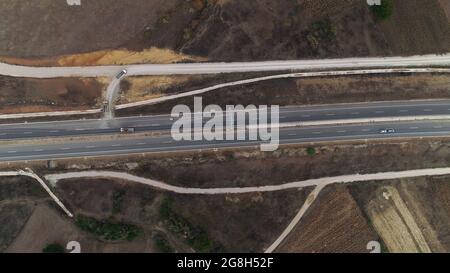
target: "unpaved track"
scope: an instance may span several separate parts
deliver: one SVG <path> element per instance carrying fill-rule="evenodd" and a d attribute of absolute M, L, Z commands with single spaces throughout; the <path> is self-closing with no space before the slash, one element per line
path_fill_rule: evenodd
<path fill-rule="evenodd" d="M 257 72 L 268 71 L 301 70 L 336 69 L 349 68 L 355 69 L 360 68 L 381 68 L 404 67 L 431 66 L 446 66 L 450 65 L 450 54 L 443 55 L 430 55 L 399 57 L 352 58 L 332 59 L 306 60 L 274 61 L 252 62 L 216 63 L 189 63 L 167 64 L 149 64 L 127 65 L 128 75 L 164 75 L 197 74 L 210 74 L 240 72 Z M 111 77 L 118 73 L 124 66 L 98 66 L 76 67 L 30 67 L 0 63 L 0 74 L 9 76 L 20 77 L 45 78 L 66 77 L 97 77 L 104 76 Z"/>
<path fill-rule="evenodd" d="M 253 187 L 212 188 L 194 188 L 174 186 L 166 183 L 121 172 L 107 171 L 89 171 L 71 172 L 56 174 L 51 174 L 44 176 L 52 185 L 56 185 L 57 182 L 64 179 L 79 178 L 96 178 L 100 177 L 118 179 L 144 184 L 152 187 L 181 194 L 203 194 L 207 195 L 228 194 L 248 193 L 259 192 L 268 192 L 302 188 L 312 186 L 324 186 L 336 183 L 347 183 L 367 181 L 384 180 L 407 178 L 427 176 L 450 175 L 450 167 L 446 168 L 423 169 L 391 172 L 383 172 L 371 174 L 358 174 L 319 178 L 276 185 Z"/>
<path fill-rule="evenodd" d="M 29 168 L 26 172 L 21 170 L 17 171 L 12 171 L 0 172 L 0 177 L 15 176 L 26 176 L 34 179 L 39 182 L 39 183 L 50 196 L 57 204 L 69 217 L 73 217 L 73 215 L 65 206 L 59 199 L 50 189 L 44 181 L 37 175 L 32 171 Z"/>
<path fill-rule="evenodd" d="M 313 191 L 309 194 L 306 200 L 302 206 L 297 214 L 278 238 L 265 250 L 265 253 L 272 253 L 283 241 L 290 233 L 295 227 L 309 208 L 312 204 L 317 198 L 322 189 L 326 186 L 324 185 L 320 185 L 316 187 L 315 187 Z"/>

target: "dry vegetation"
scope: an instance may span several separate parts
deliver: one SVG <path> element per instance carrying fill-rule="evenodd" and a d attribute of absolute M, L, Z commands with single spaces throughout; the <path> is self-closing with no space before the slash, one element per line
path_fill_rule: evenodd
<path fill-rule="evenodd" d="M 94 51 L 94 52 L 75 54 L 58 56 L 54 56 L 46 58 L 36 58 L 32 59 L 12 57 L 0 57 L 4 62 L 21 65 L 36 66 L 82 66 L 105 65 L 122 65 L 148 63 L 161 64 L 181 62 L 205 61 L 205 58 L 196 57 L 180 54 L 168 49 L 163 49 L 152 47 L 152 48 L 137 52 L 124 49 Z"/>
<path fill-rule="evenodd" d="M 444 10 L 450 22 L 450 2 L 446 0 L 439 0 L 439 2 Z"/>
<path fill-rule="evenodd" d="M 110 243 L 81 231 L 59 213 L 52 212 L 40 202 L 37 207 L 31 205 L 37 215 L 29 219 L 23 230 L 19 232 L 23 223 L 29 214 L 23 203 L 14 203 L 13 210 L 1 210 L 1 222 L 10 219 L 12 213 L 23 214 L 2 230 L 13 230 L 4 233 L 9 235 L 2 242 L 11 242 L 11 236 L 19 238 L 11 245 L 10 251 L 23 248 L 29 239 L 32 251 L 40 251 L 44 245 L 55 241 L 64 244 L 68 237 L 73 237 L 82 240 L 86 250 L 97 252 L 108 251 L 194 251 L 261 251 L 271 243 L 287 225 L 303 203 L 308 191 L 291 190 L 271 193 L 212 196 L 198 196 L 171 194 L 142 185 L 104 179 L 72 179 L 57 185 L 57 193 L 74 213 L 100 219 L 111 219 L 136 225 L 144 230 L 143 237 L 129 242 Z M 393 141 L 389 143 L 371 143 L 353 142 L 346 145 L 327 144 L 315 145 L 316 155 L 308 155 L 306 146 L 285 147 L 274 153 L 262 153 L 256 150 L 249 150 L 148 155 L 144 156 L 127 156 L 98 159 L 72 159 L 60 160 L 50 168 L 45 161 L 26 164 L 41 174 L 66 171 L 100 169 L 124 171 L 161 180 L 171 184 L 192 187 L 225 187 L 276 184 L 318 177 L 355 173 L 369 173 L 391 170 L 399 170 L 449 166 L 450 143 L 447 138 L 426 141 Z M 386 247 L 384 251 L 446 251 L 450 248 L 448 202 L 448 177 L 439 177 L 382 182 L 365 182 L 342 186 L 330 186 L 324 190 L 279 251 L 322 252 L 366 252 L 367 242 L 374 239 L 380 240 Z M 168 200 L 171 213 L 162 215 L 160 209 Z M 4 164 L 3 169 L 24 168 L 20 163 Z M 398 243 L 399 238 L 409 238 L 409 242 L 421 242 L 417 244 Z M 180 226 L 190 235 L 184 238 L 176 226 Z M 15 188 L 4 188 L 2 183 L 0 193 L 6 193 Z M 389 189 L 389 200 L 382 193 Z M 395 224 L 396 229 L 394 233 L 388 232 Z M 48 222 L 55 222 L 54 227 L 48 226 Z M 2 199 L 15 199 L 9 196 Z"/>
<path fill-rule="evenodd" d="M 448 52 L 450 48 L 450 25 L 444 9 L 437 0 L 430 0 L 426 1 L 420 0 L 394 0 L 394 12 L 391 18 L 385 21 L 378 23 L 383 32 L 387 40 L 392 53 L 395 55 L 408 55 L 432 53 L 441 53 Z"/>
<path fill-rule="evenodd" d="M 379 240 L 378 236 L 370 226 L 364 217 L 362 212 L 345 186 L 338 186 L 332 185 L 325 188 L 298 224 L 277 250 L 277 252 L 288 252 L 292 253 L 305 252 L 317 252 L 328 253 L 333 252 L 368 253 L 366 247 L 369 241 Z"/>
<path fill-rule="evenodd" d="M 70 78 L 42 79 L 19 78 L 0 76 L 0 114 L 38 112 L 65 110 L 81 110 L 95 108 L 101 103 L 102 91 L 107 88 L 104 80 L 87 78 L 86 79 Z"/>
<path fill-rule="evenodd" d="M 245 1 L 229 0 L 225 1 L 211 0 L 139 0 L 133 1 L 117 0 L 113 6 L 106 0 L 85 2 L 79 7 L 68 7 L 64 1 L 35 1 L 27 0 L 18 2 L 4 1 L 0 4 L 0 24 L 6 26 L 0 36 L 0 55 L 19 58 L 23 57 L 33 59 L 28 63 L 39 65 L 59 62 L 57 56 L 89 52 L 89 54 L 68 56 L 60 59 L 60 64 L 73 64 L 192 61 L 207 60 L 221 61 L 312 58 L 379 55 L 436 53 L 449 50 L 450 44 L 448 19 L 445 12 L 448 8 L 444 0 L 395 0 L 394 14 L 389 20 L 381 22 L 375 21 L 365 1 L 353 0 L 338 1 L 324 0 L 317 1 L 307 0 L 296 1 L 284 0 L 277 1 L 265 0 Z"/>
<path fill-rule="evenodd" d="M 56 243 L 64 246 L 68 241 L 75 240 L 80 242 L 83 252 L 167 252 L 177 251 L 188 252 L 197 251 L 201 252 L 224 251 L 260 252 L 272 242 L 294 215 L 305 199 L 308 192 L 307 190 L 292 190 L 274 193 L 209 196 L 186 196 L 166 193 L 144 186 L 122 181 L 113 181 L 105 179 L 74 179 L 58 183 L 57 193 L 75 214 L 120 223 L 127 223 L 139 227 L 143 232 L 138 238 L 131 240 L 108 241 L 100 237 L 83 231 L 71 220 L 54 208 L 42 202 L 30 205 L 31 211 L 21 213 L 20 208 L 4 205 L 0 206 L 0 220 L 3 224 L 0 240 L 6 252 L 41 252 L 46 245 Z M 172 213 L 169 217 L 162 213 L 163 205 L 170 202 Z M 14 221 L 6 222 L 16 215 Z"/>
<path fill-rule="evenodd" d="M 263 105 L 300 105 L 338 103 L 363 102 L 391 100 L 432 99 L 450 98 L 450 76 L 446 74 L 405 74 L 401 75 L 380 75 L 346 76 L 318 78 L 284 79 L 265 81 L 256 83 L 223 88 L 202 94 L 204 104 L 218 104 L 222 106 L 241 104 L 246 105 L 250 104 Z M 192 107 L 193 103 L 192 97 L 184 98 L 153 105 L 118 110 L 118 115 L 135 115 L 141 113 L 170 113 L 172 107 L 178 104 L 185 104 Z M 202 84 L 190 86 L 185 84 L 175 85 L 166 90 L 154 91 L 148 90 L 152 94 L 168 93 L 179 90 L 188 91 L 211 85 Z"/>
<path fill-rule="evenodd" d="M 119 100 L 119 104 L 140 101 L 159 97 L 165 95 L 163 90 L 165 90 L 174 86 L 180 85 L 190 80 L 190 76 L 144 76 L 140 77 L 128 77 L 124 79 L 121 83 L 121 96 Z"/>
<path fill-rule="evenodd" d="M 406 179 L 391 181 L 378 181 L 354 184 L 349 187 L 353 195 L 366 216 L 380 235 L 386 247 L 386 251 L 395 252 L 448 252 L 450 248 L 448 222 L 450 216 L 448 206 L 450 184 L 448 175 L 439 177 L 427 177 Z"/>
<path fill-rule="evenodd" d="M 415 221 L 413 216 L 398 192 L 394 187 L 387 186 L 381 189 L 376 196 L 376 199 L 372 199 L 367 206 L 367 212 L 373 224 L 375 229 L 380 235 L 388 248 L 389 252 L 431 252 L 422 232 Z"/>

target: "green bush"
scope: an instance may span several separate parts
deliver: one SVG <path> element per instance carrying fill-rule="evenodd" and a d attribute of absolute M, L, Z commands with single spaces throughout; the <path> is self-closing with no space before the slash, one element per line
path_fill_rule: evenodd
<path fill-rule="evenodd" d="M 160 234 L 156 234 L 153 238 L 155 245 L 158 250 L 159 251 L 163 253 L 172 253 L 174 252 L 170 244 L 165 237 Z"/>
<path fill-rule="evenodd" d="M 120 212 L 122 208 L 125 191 L 121 190 L 118 190 L 114 192 L 112 199 L 112 214 L 115 214 Z"/>
<path fill-rule="evenodd" d="M 221 246 L 217 243 L 210 240 L 207 234 L 204 230 L 199 227 L 195 227 L 191 225 L 188 221 L 173 211 L 171 202 L 169 199 L 165 199 L 162 203 L 160 207 L 159 212 L 161 218 L 167 226 L 168 230 L 176 234 L 185 238 L 187 243 L 197 252 L 203 253 L 218 252 L 222 251 Z"/>
<path fill-rule="evenodd" d="M 116 223 L 109 220 L 105 220 L 101 221 L 96 219 L 84 216 L 78 216 L 76 220 L 76 225 L 81 229 L 85 231 L 93 234 L 102 238 L 102 239 L 110 241 L 125 240 L 131 241 L 143 233 L 142 229 L 136 226 L 130 224 L 122 223 Z"/>
<path fill-rule="evenodd" d="M 315 148 L 311 147 L 308 147 L 307 149 L 307 153 L 309 156 L 313 156 L 316 155 L 316 151 Z"/>
<path fill-rule="evenodd" d="M 393 13 L 394 9 L 394 8 L 393 4 L 391 0 L 382 0 L 381 3 L 381 5 L 375 5 L 371 7 L 371 9 L 376 18 L 380 20 L 385 20 L 391 17 Z"/>
<path fill-rule="evenodd" d="M 50 244 L 43 248 L 42 251 L 44 253 L 64 253 L 65 251 L 64 247 L 62 245 L 55 243 L 51 244 Z"/>
<path fill-rule="evenodd" d="M 336 30 L 332 23 L 328 18 L 323 20 L 315 22 L 309 26 L 306 36 L 306 39 L 310 47 L 314 50 L 318 50 L 321 45 L 331 43 L 336 37 Z"/>

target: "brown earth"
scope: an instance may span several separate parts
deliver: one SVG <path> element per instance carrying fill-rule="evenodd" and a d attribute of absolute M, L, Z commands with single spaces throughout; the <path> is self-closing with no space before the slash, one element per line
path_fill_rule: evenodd
<path fill-rule="evenodd" d="M 204 105 L 213 104 L 218 104 L 223 107 L 227 105 L 247 105 L 251 104 L 260 105 L 304 105 L 361 102 L 399 100 L 426 99 L 433 99 L 450 98 L 450 75 L 444 74 L 410 74 L 406 75 L 375 75 L 330 77 L 324 78 L 279 79 L 223 88 L 202 94 Z M 116 111 L 118 116 L 135 115 L 143 113 L 169 113 L 175 105 L 184 104 L 193 107 L 193 97 L 187 97 L 154 105 L 135 107 Z M 184 91 L 196 90 L 192 88 L 184 88 Z M 168 91 L 158 91 L 154 90 L 154 94 Z M 205 87 L 210 85 L 197 86 L 197 88 Z M 168 90 L 180 90 L 174 87 Z M 148 92 L 152 93 L 151 88 Z"/>
<path fill-rule="evenodd" d="M 283 242 L 277 249 L 277 252 L 286 252 L 293 253 L 304 252 L 327 253 L 334 252 L 367 253 L 367 245 L 370 241 L 379 240 L 378 236 L 366 220 L 357 204 L 345 186 L 335 185 L 331 185 L 322 190 L 318 197 L 297 225 Z"/>
<path fill-rule="evenodd" d="M 308 157 L 305 145 L 285 147 L 273 153 L 262 153 L 258 150 L 184 153 L 160 155 L 114 157 L 110 159 L 70 159 L 57 161 L 56 167 L 49 168 L 38 162 L 25 164 L 41 174 L 53 172 L 99 169 L 125 171 L 179 185 L 191 187 L 223 187 L 277 184 L 311 178 L 357 173 L 365 173 L 449 166 L 450 140 L 445 138 L 432 140 L 390 141 L 366 143 L 312 145 L 318 154 Z M 112 217 L 134 223 L 146 228 L 144 243 L 140 242 L 117 248 L 105 246 L 95 238 L 87 237 L 93 245 L 84 248 L 94 251 L 114 251 L 127 250 L 152 251 L 154 232 L 163 235 L 174 249 L 192 251 L 180 237 L 167 231 L 166 226 L 157 219 L 159 205 L 164 198 L 172 200 L 174 210 L 193 225 L 204 229 L 210 239 L 220 243 L 225 251 L 260 251 L 271 243 L 287 225 L 298 210 L 307 193 L 292 190 L 274 193 L 219 196 L 192 196 L 164 193 L 145 186 L 117 181 L 113 183 L 105 179 L 73 179 L 74 183 L 66 182 L 59 184 L 57 192 L 72 211 L 101 218 Z M 448 176 L 415 183 L 406 182 L 366 182 L 353 184 L 347 187 L 363 213 L 359 213 L 345 188 L 326 189 L 305 216 L 308 221 L 301 221 L 299 227 L 306 233 L 316 229 L 321 237 L 308 236 L 290 240 L 290 251 L 364 251 L 363 242 L 370 233 L 361 217 L 366 217 L 368 223 L 372 223 L 369 202 L 380 202 L 379 195 L 381 187 L 388 185 L 395 187 L 430 247 L 433 251 L 450 250 L 449 235 L 447 224 L 448 213 L 447 183 L 443 183 Z M 62 244 L 68 239 L 67 234 L 75 234 L 72 224 L 59 224 L 59 220 L 48 219 L 43 222 L 38 221 L 42 216 L 38 215 L 27 222 L 30 232 L 44 227 L 50 231 L 42 239 L 35 239 L 33 251 L 38 251 L 46 244 L 55 240 Z M 349 224 L 359 227 L 353 231 L 361 235 L 363 239 L 341 244 L 347 238 L 342 226 Z M 112 213 L 116 191 L 126 191 L 119 212 Z M 56 221 L 63 232 L 59 233 L 46 225 L 45 221 Z M 0 193 L 8 193 L 23 189 L 15 187 L 16 183 L 10 183 L 10 189 L 0 187 Z M 37 236 L 21 235 L 17 245 L 23 247 L 27 238 L 33 238 Z M 12 169 L 23 168 L 24 164 L 16 163 L 3 168 Z M 91 235 L 76 233 L 80 240 Z M 326 246 L 319 243 L 320 237 L 329 242 Z M 390 251 L 390 241 L 382 237 Z M 333 220 L 337 225 L 327 225 Z M 20 223 L 10 230 L 17 230 Z M 341 218 L 350 220 L 340 222 Z M 42 209 L 47 215 L 52 214 Z M 329 238 L 336 238 L 335 243 Z"/>
<path fill-rule="evenodd" d="M 185 30 L 185 40 L 177 47 L 183 52 L 195 55 L 206 56 L 210 59 L 223 61 L 238 60 L 291 59 L 375 55 L 390 54 L 382 33 L 374 22 L 366 4 L 356 0 L 340 1 L 338 5 L 330 1 L 279 1 L 259 0 L 257 1 L 228 1 L 220 5 L 209 5 L 201 14 L 198 21 L 193 21 Z"/>
<path fill-rule="evenodd" d="M 38 2 L 28 0 L 24 1 L 1 1 L 0 6 L 0 25 L 6 26 L 0 36 L 0 56 L 35 58 L 90 52 L 96 56 L 103 50 L 126 49 L 137 52 L 153 48 L 173 50 L 174 55 L 178 53 L 202 57 L 214 61 L 316 58 L 377 55 L 434 53 L 448 51 L 450 47 L 449 25 L 443 9 L 436 0 L 425 1 L 417 0 L 395 0 L 395 10 L 392 18 L 384 22 L 376 22 L 365 1 L 349 0 L 336 2 L 331 0 L 272 1 L 268 0 L 245 1 L 193 0 L 188 1 L 180 0 L 139 0 L 133 1 L 117 0 L 113 6 L 106 0 L 90 1 L 76 7 L 70 7 L 63 1 L 58 2 L 47 0 Z M 154 61 L 146 56 L 133 61 Z M 114 57 L 110 62 L 118 62 Z M 107 52 L 114 55 L 114 51 Z"/>
<path fill-rule="evenodd" d="M 180 0 L 137 0 L 131 1 L 121 0 L 115 1 L 113 6 L 109 0 L 84 1 L 81 6 L 68 6 L 66 1 L 43 0 L 38 2 L 32 0 L 14 1 L 8 0 L 0 2 L 0 24 L 3 30 L 0 36 L 0 55 L 15 57 L 49 57 L 67 54 L 89 52 L 106 49 L 118 49 L 127 41 L 156 22 L 160 14 L 175 6 Z"/>
<path fill-rule="evenodd" d="M 35 58 L 31 59 L 27 58 L 7 57 L 0 57 L 0 60 L 6 63 L 29 66 L 82 66 L 105 65 L 116 65 L 139 64 L 146 63 L 163 64 L 181 62 L 206 61 L 205 58 L 198 57 L 180 54 L 168 49 L 162 49 L 154 47 L 137 52 L 125 49 L 109 50 L 103 50 L 85 53 L 55 56 L 44 58 Z"/>
<path fill-rule="evenodd" d="M 171 195 L 171 199 L 174 200 L 174 208 L 193 223 L 203 227 L 207 230 L 210 237 L 220 242 L 226 251 L 237 252 L 261 252 L 273 243 L 273 242 L 290 222 L 304 202 L 310 189 L 302 190 L 291 190 L 279 192 L 257 193 L 220 196 L 203 196 Z"/>
<path fill-rule="evenodd" d="M 37 182 L 30 178 L 26 177 L 0 177 L 0 252 L 3 252 L 13 241 L 18 235 L 38 204 L 46 203 L 49 199 L 47 195 Z"/>
<path fill-rule="evenodd" d="M 446 0 L 439 0 L 439 2 L 444 10 L 450 22 L 450 2 Z"/>
<path fill-rule="evenodd" d="M 101 79 L 82 78 L 84 79 L 74 78 L 38 79 L 24 78 L 19 78 L 0 76 L 0 113 L 4 114 L 55 111 L 66 110 L 82 110 L 95 108 L 101 104 L 102 92 L 106 87 L 106 83 Z"/>
<path fill-rule="evenodd" d="M 172 233 L 161 223 L 161 219 L 158 213 L 161 202 L 165 199 L 169 199 L 172 204 L 174 210 L 178 213 L 192 225 L 205 230 L 210 240 L 221 243 L 224 251 L 239 252 L 260 252 L 272 242 L 289 222 L 304 201 L 309 190 L 290 190 L 282 192 L 208 196 L 200 195 L 181 195 L 162 192 L 146 186 L 124 181 L 113 181 L 106 179 L 71 179 L 59 183 L 57 189 L 64 202 L 76 213 L 102 218 L 112 217 L 119 220 L 134 223 L 143 227 L 150 233 L 161 232 L 170 239 L 178 251 L 191 251 L 182 240 Z M 118 192 L 123 192 L 124 196 L 119 211 L 114 213 L 114 195 Z"/>
<path fill-rule="evenodd" d="M 175 94 L 199 89 L 223 83 L 231 82 L 251 78 L 261 77 L 270 75 L 274 72 L 252 72 L 250 73 L 234 73 L 212 74 L 190 75 L 178 75 L 156 76 L 133 76 L 124 78 L 121 82 L 120 91 L 121 89 L 121 94 L 117 104 L 139 101 L 159 97 L 165 95 Z"/>
<path fill-rule="evenodd" d="M 441 53 L 448 52 L 450 48 L 450 24 L 444 9 L 437 0 L 394 0 L 394 13 L 391 18 L 383 22 L 378 23 L 388 42 L 389 47 L 394 55 L 408 55 L 432 53 Z"/>
<path fill-rule="evenodd" d="M 81 231 L 74 225 L 72 221 L 58 211 L 45 205 L 39 205 L 36 208 L 19 234 L 5 252 L 22 253 L 22 252 L 33 253 L 40 253 L 44 247 L 50 244 L 57 243 L 65 247 L 69 241 L 76 241 L 80 243 L 82 252 L 86 253 L 97 252 L 101 253 L 122 252 L 126 253 L 133 252 L 153 252 L 151 241 L 146 238 L 142 238 L 136 239 L 130 242 L 106 243 L 98 240 L 94 237 Z"/>
<path fill-rule="evenodd" d="M 289 222 L 305 199 L 310 189 L 280 191 L 282 192 L 210 196 L 196 195 L 181 195 L 163 192 L 147 186 L 123 181 L 116 181 L 105 179 L 71 179 L 59 183 L 55 192 L 65 205 L 76 215 L 84 215 L 100 219 L 107 219 L 134 224 L 142 228 L 145 234 L 131 241 L 107 242 L 93 235 L 80 230 L 60 209 L 56 207 L 35 181 L 25 177 L 4 178 L 0 186 L 0 224 L 0 251 L 11 252 L 41 252 L 47 244 L 57 243 L 64 246 L 70 241 L 80 241 L 82 252 L 159 252 L 154 236 L 162 236 L 174 251 L 189 252 L 193 251 L 181 235 L 169 230 L 159 212 L 163 200 L 170 200 L 174 211 L 192 226 L 205 231 L 209 240 L 221 245 L 221 251 L 232 252 L 260 252 L 272 242 Z M 122 194 L 120 198 L 116 197 L 118 193 Z"/>
<path fill-rule="evenodd" d="M 396 252 L 419 252 L 424 251 L 424 247 L 428 246 L 432 252 L 448 252 L 450 248 L 450 241 L 448 223 L 450 215 L 448 212 L 449 206 L 449 199 L 448 194 L 450 187 L 448 175 L 438 177 L 427 177 L 404 179 L 392 181 L 377 181 L 353 184 L 349 187 L 353 195 L 366 216 L 373 223 L 381 221 L 377 218 L 383 217 L 390 220 L 380 226 L 382 229 L 378 231 L 389 251 Z M 393 190 L 397 191 L 404 205 L 403 209 L 397 205 L 394 206 L 397 216 L 388 211 L 391 210 L 395 195 L 388 194 Z M 392 237 L 389 231 L 389 226 L 393 227 L 396 237 Z M 420 235 L 425 239 L 426 245 L 420 242 Z M 414 222 L 408 219 L 408 214 L 410 214 Z M 398 224 L 394 225 L 395 220 Z M 403 226 L 407 227 L 405 230 Z"/>

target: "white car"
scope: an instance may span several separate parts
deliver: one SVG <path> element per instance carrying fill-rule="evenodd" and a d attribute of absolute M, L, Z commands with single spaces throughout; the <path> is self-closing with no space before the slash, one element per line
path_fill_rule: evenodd
<path fill-rule="evenodd" d="M 396 132 L 395 129 L 391 128 L 385 128 L 387 129 L 382 129 L 378 132 L 381 134 L 392 134 Z"/>

